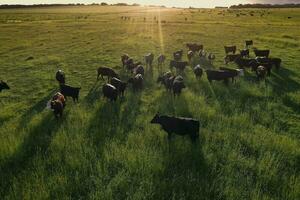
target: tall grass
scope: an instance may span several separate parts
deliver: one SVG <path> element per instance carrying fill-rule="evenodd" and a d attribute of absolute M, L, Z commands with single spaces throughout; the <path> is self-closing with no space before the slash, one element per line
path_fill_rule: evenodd
<path fill-rule="evenodd" d="M 1 40 L 0 59 L 0 78 L 6 80 L 12 89 L 0 93 L 0 195 L 2 199 L 292 199 L 298 199 L 300 194 L 299 160 L 300 98 L 299 45 L 289 45 L 298 43 L 299 11 L 294 9 L 271 10 L 271 15 L 261 18 L 247 16 L 235 17 L 235 13 L 226 13 L 225 17 L 217 15 L 218 11 L 205 9 L 192 13 L 188 10 L 174 9 L 103 7 L 77 7 L 65 9 L 55 8 L 42 10 L 34 9 L 0 10 L 0 36 Z M 223 45 L 234 44 L 243 49 L 243 40 L 254 38 L 255 47 L 271 49 L 271 56 L 283 58 L 283 66 L 278 71 L 274 70 L 266 82 L 257 83 L 252 72 L 248 72 L 233 84 L 225 85 L 221 82 L 209 83 L 205 76 L 196 81 L 190 66 L 183 74 L 187 87 L 180 96 L 175 98 L 155 82 L 159 73 L 155 66 L 153 73 L 146 73 L 144 91 L 134 93 L 129 87 L 124 98 L 112 103 L 102 97 L 101 87 L 104 81 L 96 79 L 96 68 L 102 65 L 113 67 L 120 72 L 123 81 L 131 76 L 120 67 L 120 55 L 125 52 L 143 62 L 143 55 L 152 51 L 156 56 L 164 50 L 169 60 L 173 51 L 184 47 L 186 42 L 202 42 L 206 49 L 216 55 L 215 68 L 223 65 Z M 169 142 L 161 127 L 148 123 L 158 111 L 162 114 L 197 118 L 200 122 L 200 140 L 194 145 L 188 137 L 174 136 Z M 63 69 L 66 73 L 68 84 L 82 87 L 79 103 L 68 102 L 62 119 L 56 120 L 51 112 L 44 109 L 47 101 L 58 88 L 54 75 L 57 69 Z M 153 20 L 155 16 L 167 22 L 160 25 Z M 121 21 L 120 16 L 130 16 L 134 21 Z M 294 17 L 287 23 L 286 14 Z M 168 71 L 167 63 L 163 70 Z M 15 24 L 12 20 L 22 21 Z M 31 56 L 35 59 L 26 61 Z"/>

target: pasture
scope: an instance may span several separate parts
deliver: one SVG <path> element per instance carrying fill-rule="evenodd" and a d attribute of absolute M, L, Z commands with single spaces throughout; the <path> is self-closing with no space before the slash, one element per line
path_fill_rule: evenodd
<path fill-rule="evenodd" d="M 300 34 L 300 9 L 277 9 L 265 10 L 265 14 L 261 17 L 262 10 L 244 10 L 186 9 L 143 7 L 78 6 L 68 7 L 0 10 L 0 79 L 8 83 L 10 90 L 3 90 L 0 95 L 0 199 L 264 199 L 300 199 Z M 180 96 L 175 98 L 156 82 L 159 73 L 155 62 L 152 73 L 146 72 L 144 90 L 134 93 L 129 86 L 124 97 L 112 103 L 103 98 L 101 88 L 105 81 L 96 79 L 98 66 L 108 66 L 114 68 L 121 76 L 121 80 L 128 80 L 131 74 L 122 69 L 120 56 L 126 52 L 136 60 L 144 62 L 143 56 L 151 51 L 156 57 L 162 52 L 168 57 L 163 71 L 169 70 L 168 64 L 174 50 L 183 49 L 186 61 L 186 42 L 202 43 L 207 51 L 215 54 L 216 58 L 212 67 L 217 68 L 224 65 L 224 45 L 236 45 L 242 50 L 245 39 L 253 39 L 255 47 L 271 49 L 271 56 L 282 58 L 282 67 L 278 70 L 273 69 L 266 81 L 257 82 L 254 73 L 249 70 L 234 83 L 213 82 L 209 83 L 205 75 L 198 81 L 189 66 L 184 73 L 186 87 Z M 165 132 L 157 125 L 149 124 L 156 112 L 168 115 L 197 118 L 200 122 L 199 143 L 193 144 L 189 137 L 174 136 L 169 142 Z M 59 68 L 65 71 L 67 84 L 81 87 L 79 103 L 73 103 L 69 98 L 62 119 L 56 120 L 51 111 L 45 109 L 47 102 L 59 87 L 54 75 Z M 131 20 L 122 20 L 121 16 L 129 16 Z M 255 57 L 252 50 L 250 56 Z M 236 68 L 233 63 L 229 67 Z"/>

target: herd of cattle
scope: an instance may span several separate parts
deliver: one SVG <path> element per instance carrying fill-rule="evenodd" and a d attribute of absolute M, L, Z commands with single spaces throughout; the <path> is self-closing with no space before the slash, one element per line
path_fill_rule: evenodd
<path fill-rule="evenodd" d="M 173 53 L 173 58 L 169 64 L 170 70 L 164 73 L 161 71 L 166 61 L 166 56 L 161 54 L 157 58 L 157 64 L 160 74 L 157 79 L 157 83 L 164 85 L 167 91 L 172 92 L 174 96 L 178 96 L 185 87 L 183 76 L 180 76 L 187 66 L 191 66 L 196 78 L 200 79 L 205 71 L 209 82 L 215 80 L 219 81 L 221 80 L 227 83 L 230 78 L 233 83 L 236 76 L 243 76 L 245 69 L 249 68 L 255 72 L 258 80 L 263 80 L 266 75 L 270 75 L 271 70 L 274 65 L 278 69 L 281 63 L 281 58 L 269 58 L 270 50 L 259 50 L 253 47 L 253 40 L 246 41 L 245 49 L 241 50 L 237 53 L 237 46 L 224 46 L 225 52 L 224 63 L 227 64 L 233 62 L 237 64 L 237 69 L 222 67 L 218 69 L 205 69 L 199 64 L 194 64 L 195 59 L 205 59 L 212 64 L 215 58 L 214 54 L 206 52 L 201 44 L 191 43 L 186 44 L 188 49 L 187 56 L 187 61 L 183 61 L 183 50 L 178 50 Z M 116 101 L 119 96 L 123 96 L 128 84 L 131 84 L 134 91 L 143 90 L 145 73 L 152 70 L 154 59 L 154 53 L 149 53 L 144 56 L 145 65 L 138 61 L 136 61 L 127 54 L 121 55 L 121 61 L 123 68 L 133 76 L 126 81 L 121 79 L 119 74 L 113 69 L 105 66 L 97 68 L 97 79 L 107 77 L 107 83 L 104 83 L 102 87 L 103 96 L 107 98 L 111 101 Z M 151 122 L 161 124 L 163 129 L 167 132 L 169 136 L 173 133 L 181 135 L 186 134 L 190 136 L 193 140 L 196 139 L 199 131 L 199 121 L 193 119 L 164 116 L 160 116 L 157 114 Z M 80 87 L 73 87 L 66 84 L 65 73 L 61 70 L 56 71 L 56 79 L 59 83 L 60 91 L 55 94 L 48 103 L 47 107 L 52 109 L 56 118 L 61 117 L 66 104 L 66 97 L 71 97 L 74 102 L 78 102 Z M 0 81 L 0 92 L 4 89 L 9 89 L 9 87 L 4 81 Z M 256 58 L 250 58 L 250 49 L 253 48 Z M 172 72 L 174 67 L 177 73 Z"/>

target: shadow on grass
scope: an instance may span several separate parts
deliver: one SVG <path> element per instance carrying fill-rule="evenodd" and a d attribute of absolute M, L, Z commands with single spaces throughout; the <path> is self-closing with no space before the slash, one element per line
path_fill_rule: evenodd
<path fill-rule="evenodd" d="M 184 199 L 193 199 L 203 197 L 210 199 L 214 199 L 209 197 L 216 197 L 217 194 L 213 194 L 212 189 L 213 177 L 208 166 L 205 161 L 202 150 L 202 144 L 201 140 L 193 144 L 193 143 L 189 141 L 188 142 L 189 138 L 178 137 L 177 139 L 181 141 L 174 141 L 173 139 L 169 141 L 169 152 L 165 156 L 165 167 L 163 171 L 160 175 L 159 182 L 155 184 L 157 188 L 156 187 L 156 191 L 157 199 L 172 199 L 172 197 L 176 199 L 180 197 L 184 197 Z"/>
<path fill-rule="evenodd" d="M 272 86 L 274 94 L 279 97 L 281 97 L 283 101 L 282 101 L 284 105 L 290 108 L 295 112 L 300 115 L 300 105 L 289 97 L 289 96 L 284 94 L 289 93 L 293 93 L 299 91 L 300 91 L 300 83 L 296 81 L 293 77 L 298 78 L 296 77 L 295 76 L 295 72 L 285 68 L 281 68 L 277 71 L 273 69 L 272 75 L 272 79 L 267 83 Z"/>
<path fill-rule="evenodd" d="M 131 131 L 136 125 L 136 119 L 139 113 L 141 102 L 141 93 L 135 93 L 129 92 L 126 96 L 126 103 L 119 99 L 115 102 L 111 102 L 106 99 L 102 98 L 99 100 L 105 102 L 101 103 L 90 120 L 86 133 L 87 133 L 87 137 L 96 152 L 96 156 L 97 162 L 95 160 L 91 160 L 91 165 L 92 165 L 90 173 L 92 174 L 94 173 L 93 168 L 93 163 L 101 162 L 105 148 L 111 139 L 117 140 L 121 142 L 125 141 L 129 131 Z M 81 180 L 81 182 L 87 184 L 74 185 L 72 180 L 74 177 L 71 177 L 70 186 L 66 186 L 73 189 L 69 192 L 73 195 L 70 196 L 75 199 L 79 199 L 87 196 L 93 186 L 94 185 L 89 185 L 91 181 L 87 181 L 85 176 L 76 177 L 76 178 Z"/>
<path fill-rule="evenodd" d="M 100 99 L 102 92 L 102 87 L 100 86 L 101 84 L 97 82 L 96 81 L 89 91 L 84 100 L 86 104 L 91 104 Z"/>
<path fill-rule="evenodd" d="M 17 129 L 19 130 L 25 127 L 26 127 L 33 117 L 44 110 L 49 99 L 50 100 L 54 94 L 54 92 L 57 90 L 55 89 L 51 89 L 47 95 L 45 96 L 31 107 L 21 116 L 21 119 Z"/>
<path fill-rule="evenodd" d="M 32 166 L 32 162 L 37 155 L 46 156 L 48 148 L 54 135 L 60 127 L 62 123 L 63 119 L 59 121 L 55 119 L 52 113 L 48 113 L 40 122 L 31 128 L 30 128 L 28 133 L 23 142 L 13 155 L 9 158 L 0 163 L 1 185 L 1 196 L 5 198 L 5 195 L 9 193 L 11 185 L 16 177 L 24 171 Z"/>

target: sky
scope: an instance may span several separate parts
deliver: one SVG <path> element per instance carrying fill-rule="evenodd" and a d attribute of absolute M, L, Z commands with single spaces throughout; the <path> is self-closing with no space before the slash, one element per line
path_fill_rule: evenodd
<path fill-rule="evenodd" d="M 197 7 L 207 7 L 224 6 L 228 6 L 236 4 L 245 3 L 269 3 L 273 4 L 278 3 L 300 3 L 300 0 L 0 0 L 0 4 L 46 4 L 59 3 L 63 4 L 68 3 L 83 3 L 87 4 L 94 3 L 99 3 L 103 2 L 112 3 L 118 3 L 125 2 L 130 4 L 135 3 L 137 3 L 143 5 L 164 5 L 169 7 L 173 6 L 180 7 L 190 7 L 188 6 Z"/>

